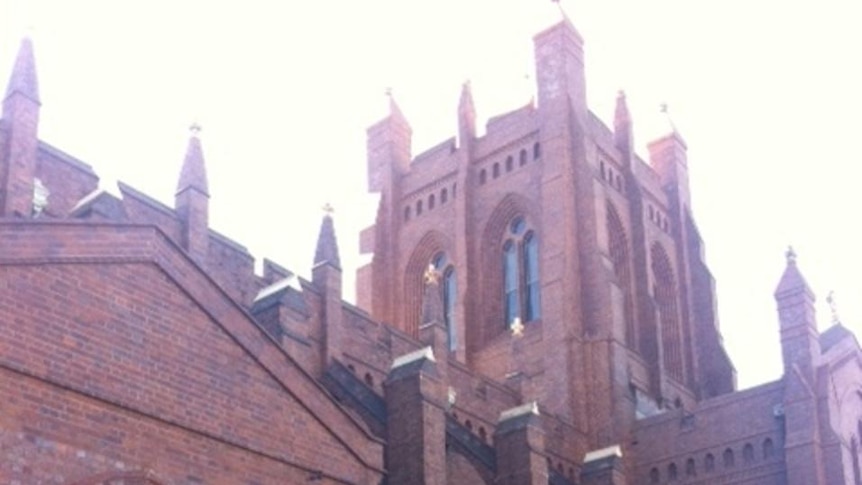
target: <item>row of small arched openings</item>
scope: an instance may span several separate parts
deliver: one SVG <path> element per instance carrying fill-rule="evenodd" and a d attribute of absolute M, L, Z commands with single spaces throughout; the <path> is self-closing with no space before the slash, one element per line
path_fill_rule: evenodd
<path fill-rule="evenodd" d="M 680 480 L 688 480 L 697 477 L 699 473 L 709 474 L 714 473 L 719 465 L 716 457 L 712 452 L 705 454 L 700 467 L 694 457 L 687 458 L 684 469 L 680 470 L 675 462 L 668 463 L 663 477 L 659 467 L 653 467 L 650 471 L 650 483 L 655 484 L 672 482 Z M 756 463 L 758 459 L 754 446 L 750 443 L 746 443 L 742 449 L 742 466 L 750 466 Z M 765 438 L 761 444 L 760 455 L 760 460 L 764 461 L 772 459 L 775 455 L 775 446 L 772 438 Z M 720 466 L 724 469 L 731 469 L 736 467 L 736 458 L 734 450 L 728 446 L 721 454 L 721 462 Z"/>
<path fill-rule="evenodd" d="M 414 203 L 405 205 L 403 211 L 403 218 L 405 222 L 411 219 L 412 215 L 419 216 L 427 209 L 428 211 L 432 210 L 437 206 L 439 200 L 439 205 L 445 205 L 451 198 L 454 199 L 456 192 L 457 184 L 453 183 L 451 187 L 451 197 L 449 187 L 443 187 L 439 192 L 439 197 L 437 191 L 428 195 L 426 204 L 426 197 L 418 198 Z"/>
<path fill-rule="evenodd" d="M 600 160 L 600 172 L 602 180 L 608 183 L 613 188 L 622 193 L 623 191 L 623 182 L 622 177 L 610 164 L 606 164 L 604 160 Z"/>
<path fill-rule="evenodd" d="M 491 167 L 491 175 L 492 179 L 496 179 L 501 175 L 503 167 L 507 173 L 512 172 L 515 167 L 515 160 L 514 155 L 508 155 L 502 167 L 500 162 L 495 162 Z M 529 155 L 526 148 L 522 148 L 519 152 L 518 157 L 518 166 L 523 167 L 528 163 Z M 532 153 L 532 160 L 538 160 L 541 156 L 541 145 L 537 142 L 533 144 Z M 488 180 L 488 170 L 484 168 L 479 171 L 479 184 L 484 185 Z"/>
<path fill-rule="evenodd" d="M 363 378 L 363 382 L 370 388 L 374 389 L 375 383 L 373 375 L 369 372 L 365 372 Z M 358 375 L 358 372 L 353 364 L 348 364 L 347 368 L 355 375 Z"/>
<path fill-rule="evenodd" d="M 488 434 L 486 428 L 482 425 L 478 425 L 474 432 L 474 426 L 471 419 L 467 418 L 461 424 L 469 431 L 475 435 L 485 444 L 491 444 L 489 440 Z M 452 417 L 455 421 L 460 423 L 458 414 L 456 412 L 452 412 Z"/>
<path fill-rule="evenodd" d="M 648 204 L 647 209 L 649 219 L 661 229 L 668 233 L 670 225 L 668 219 L 661 211 L 656 208 L 651 204 Z"/>
<path fill-rule="evenodd" d="M 552 459 L 549 457 L 547 457 L 547 465 L 549 470 L 553 469 L 555 468 L 558 474 L 562 476 L 567 476 L 570 481 L 574 482 L 574 467 L 570 466 L 568 468 L 567 475 L 564 464 L 561 462 L 557 462 L 556 467 L 554 467 Z"/>

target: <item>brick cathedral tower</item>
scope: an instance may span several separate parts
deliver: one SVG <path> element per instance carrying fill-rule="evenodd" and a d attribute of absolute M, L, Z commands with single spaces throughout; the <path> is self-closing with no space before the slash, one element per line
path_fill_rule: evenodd
<path fill-rule="evenodd" d="M 469 84 L 465 84 L 457 110 L 459 134 L 415 157 L 411 155 L 411 127 L 393 99 L 389 116 L 368 130 L 369 189 L 381 195 L 376 224 L 362 233 L 362 250 L 374 258 L 358 272 L 359 303 L 377 318 L 419 338 L 424 273 L 431 264 L 439 271 L 445 324 L 448 328 L 450 359 L 519 389 L 523 402 L 534 401 L 584 435 L 592 449 L 626 441 L 634 419 L 669 408 L 682 407 L 735 389 L 735 372 L 722 347 L 715 311 L 713 280 L 704 263 L 702 243 L 691 214 L 685 141 L 675 131 L 649 145 L 649 164 L 634 152 L 632 123 L 623 93 L 618 99 L 612 131 L 587 109 L 582 37 L 566 17 L 534 38 L 538 100 L 489 120 L 484 135 L 477 135 L 475 109 Z M 522 336 L 512 337 L 511 326 L 523 324 Z"/>

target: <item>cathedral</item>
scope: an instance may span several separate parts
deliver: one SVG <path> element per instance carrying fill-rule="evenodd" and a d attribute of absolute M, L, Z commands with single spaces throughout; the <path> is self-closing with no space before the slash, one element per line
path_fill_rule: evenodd
<path fill-rule="evenodd" d="M 322 218 L 310 280 L 268 259 L 257 272 L 254 259 L 241 242 L 210 229 L 207 169 L 199 129 L 192 128 L 171 206 L 121 182 L 118 194 L 99 189 L 99 177 L 90 165 L 39 139 L 40 98 L 33 43 L 23 39 L 3 97 L 0 134 L 0 482 L 21 485 L 379 484 L 620 485 L 670 484 L 862 485 L 862 352 L 854 335 L 839 323 L 818 332 L 812 293 L 791 249 L 774 293 L 784 372 L 780 379 L 741 392 L 718 325 L 714 285 L 690 203 L 686 140 L 674 129 L 649 144 L 647 160 L 633 151 L 633 124 L 623 92 L 617 98 L 613 126 L 606 126 L 586 105 L 583 39 L 568 17 L 534 36 L 536 99 L 495 117 L 479 130 L 470 84 L 464 84 L 456 110 L 458 133 L 420 154 L 411 152 L 411 125 L 391 95 L 388 115 L 367 129 L 367 190 L 380 196 L 375 223 L 360 233 L 360 250 L 371 259 L 357 273 L 357 305 L 346 302 L 335 220 L 329 212 Z"/>

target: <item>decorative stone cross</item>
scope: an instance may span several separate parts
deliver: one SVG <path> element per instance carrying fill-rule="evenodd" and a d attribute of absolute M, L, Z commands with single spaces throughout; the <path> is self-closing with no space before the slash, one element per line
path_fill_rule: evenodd
<path fill-rule="evenodd" d="M 426 285 L 438 285 L 440 280 L 441 276 L 440 272 L 435 268 L 433 264 L 430 264 L 424 274 L 424 281 Z"/>
<path fill-rule="evenodd" d="M 525 328 L 521 321 L 520 317 L 516 317 L 513 321 L 510 328 L 513 337 L 518 338 L 522 337 L 524 332 Z"/>

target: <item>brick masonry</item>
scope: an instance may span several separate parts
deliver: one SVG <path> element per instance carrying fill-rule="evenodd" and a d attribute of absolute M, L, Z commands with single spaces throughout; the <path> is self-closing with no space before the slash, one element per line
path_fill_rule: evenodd
<path fill-rule="evenodd" d="M 262 275 L 254 274 L 254 260 L 241 244 L 209 229 L 206 167 L 198 134 L 191 136 L 173 208 L 123 184 L 119 196 L 97 192 L 98 177 L 87 164 L 37 139 L 40 101 L 32 45 L 25 40 L 13 70 L 0 121 L 0 444 L 0 482 L 19 484 L 272 484 L 313 482 L 370 484 L 591 483 L 862 484 L 862 354 L 854 336 L 841 325 L 817 332 L 812 294 L 792 253 L 776 293 L 785 374 L 779 381 L 737 392 L 733 367 L 722 347 L 712 280 L 689 202 L 687 146 L 678 132 L 651 143 L 647 162 L 632 150 L 633 123 L 621 94 L 611 130 L 586 107 L 582 38 L 568 19 L 535 36 L 538 100 L 491 119 L 479 137 L 470 86 L 465 85 L 457 108 L 459 135 L 413 157 L 409 122 L 392 98 L 389 116 L 368 129 L 368 189 L 383 194 L 375 225 L 362 233 L 362 250 L 373 254 L 371 263 L 359 271 L 358 307 L 344 302 L 333 219 L 324 218 L 311 282 L 267 260 Z M 506 320 L 504 249 L 510 240 L 521 248 L 515 260 L 522 329 L 515 331 Z M 451 293 L 428 291 L 422 275 L 441 253 L 454 283 Z M 435 359 L 392 367 L 396 358 L 432 346 Z M 32 192 L 40 184 L 48 189 L 48 206 L 36 209 Z M 528 234 L 539 242 L 534 262 L 523 248 Z M 588 453 L 602 448 L 621 452 L 585 463 Z M 433 325 L 421 331 L 422 309 L 434 308 Z M 535 413 L 514 416 L 511 410 L 536 401 Z M 451 325 L 458 343 L 448 350 L 445 325 Z M 529 284 L 541 298 L 527 299 Z"/>

